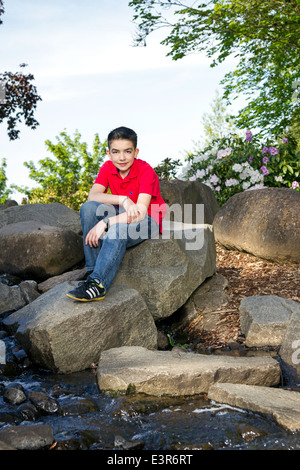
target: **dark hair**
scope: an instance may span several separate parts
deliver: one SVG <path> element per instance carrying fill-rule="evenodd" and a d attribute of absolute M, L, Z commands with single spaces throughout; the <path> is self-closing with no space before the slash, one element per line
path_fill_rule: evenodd
<path fill-rule="evenodd" d="M 109 134 L 107 139 L 108 143 L 108 148 L 110 148 L 111 143 L 113 140 L 117 140 L 121 139 L 126 140 L 130 140 L 133 144 L 135 149 L 136 147 L 137 149 L 137 136 L 136 132 L 131 129 L 122 126 L 111 131 Z"/>

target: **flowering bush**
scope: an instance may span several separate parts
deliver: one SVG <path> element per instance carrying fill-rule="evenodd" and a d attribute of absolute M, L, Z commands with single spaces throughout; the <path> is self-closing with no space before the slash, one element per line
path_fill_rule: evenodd
<path fill-rule="evenodd" d="M 284 138 L 279 145 L 262 146 L 257 138 L 253 137 L 251 131 L 247 131 L 245 138 L 234 136 L 215 140 L 201 152 L 189 153 L 186 159 L 186 163 L 178 177 L 182 179 L 198 180 L 207 185 L 213 190 L 220 205 L 233 195 L 239 192 L 268 187 L 289 187 L 300 192 L 299 183 L 300 168 L 299 163 L 300 153 L 296 154 L 295 145 L 292 139 Z"/>

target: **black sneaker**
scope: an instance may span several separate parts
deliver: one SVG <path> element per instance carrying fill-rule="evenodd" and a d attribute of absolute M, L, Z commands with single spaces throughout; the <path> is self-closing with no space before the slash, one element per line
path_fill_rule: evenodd
<path fill-rule="evenodd" d="M 78 287 L 66 294 L 69 298 L 76 300 L 85 302 L 92 301 L 100 300 L 104 299 L 105 295 L 105 290 L 100 281 L 96 279 L 90 279 L 80 283 Z"/>

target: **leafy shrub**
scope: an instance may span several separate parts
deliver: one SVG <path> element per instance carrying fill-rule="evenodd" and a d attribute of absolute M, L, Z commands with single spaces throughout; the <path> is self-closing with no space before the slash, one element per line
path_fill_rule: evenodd
<path fill-rule="evenodd" d="M 268 142 L 264 146 L 253 136 L 251 132 L 247 130 L 245 138 L 233 136 L 213 140 L 211 144 L 202 151 L 188 154 L 180 176 L 181 179 L 198 180 L 207 185 L 213 190 L 220 205 L 224 204 L 230 197 L 239 192 L 267 187 L 289 187 L 299 191 L 299 179 L 300 169 L 299 162 L 300 152 L 296 153 L 296 144 L 293 138 L 285 138 L 277 145 Z"/>
<path fill-rule="evenodd" d="M 73 139 L 64 131 L 57 137 L 58 143 L 54 144 L 49 140 L 45 142 L 47 149 L 54 155 L 39 161 L 40 168 L 37 168 L 32 161 L 23 163 L 30 171 L 29 177 L 35 181 L 39 186 L 31 189 L 19 187 L 15 189 L 21 192 L 25 193 L 28 199 L 28 203 L 51 203 L 58 202 L 78 211 L 82 203 L 86 201 L 90 190 L 106 154 L 106 142 L 101 144 L 98 134 L 95 135 L 92 153 L 88 151 L 86 143 L 80 141 L 81 137 L 80 133 L 76 131 Z"/>

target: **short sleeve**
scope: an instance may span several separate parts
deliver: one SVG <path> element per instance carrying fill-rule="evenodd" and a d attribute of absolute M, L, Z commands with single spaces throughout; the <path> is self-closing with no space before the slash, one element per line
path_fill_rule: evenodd
<path fill-rule="evenodd" d="M 147 165 L 143 170 L 139 176 L 139 193 L 145 193 L 150 195 L 155 196 L 157 191 L 157 182 L 158 178 L 155 172 L 151 166 Z"/>
<path fill-rule="evenodd" d="M 94 183 L 96 184 L 100 184 L 104 186 L 106 188 L 108 187 L 108 183 L 109 169 L 108 170 L 109 161 L 106 161 L 101 167 Z"/>

